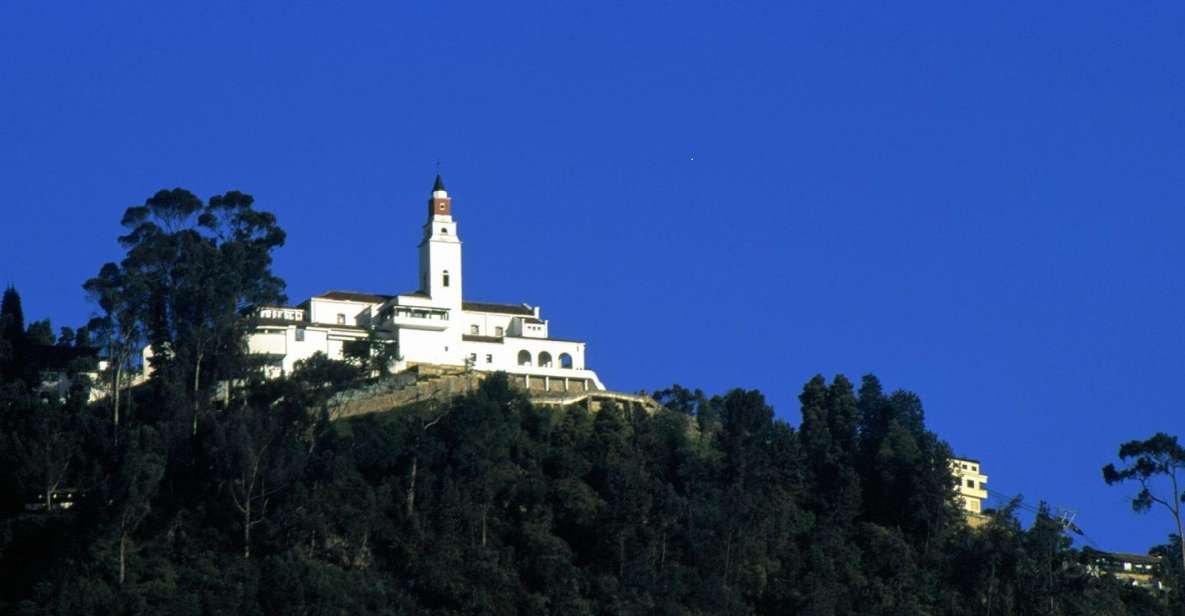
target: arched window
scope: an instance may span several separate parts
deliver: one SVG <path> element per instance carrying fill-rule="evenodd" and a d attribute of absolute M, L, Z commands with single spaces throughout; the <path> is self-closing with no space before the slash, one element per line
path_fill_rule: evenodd
<path fill-rule="evenodd" d="M 441 234 L 447 235 L 448 233 L 448 232 L 447 228 L 443 228 L 443 226 L 440 230 Z"/>
<path fill-rule="evenodd" d="M 448 271 L 444 270 L 442 274 L 442 287 L 450 287 L 450 276 Z"/>
<path fill-rule="evenodd" d="M 544 351 L 539 353 L 538 360 L 538 366 L 543 367 L 552 367 L 552 356 L 548 352 Z"/>
<path fill-rule="evenodd" d="M 573 361 L 571 355 L 567 353 L 561 353 L 559 357 L 559 363 L 561 368 L 569 369 L 573 368 Z"/>
<path fill-rule="evenodd" d="M 532 365 L 532 358 L 530 352 L 525 350 L 523 350 L 518 353 L 518 365 L 523 366 L 528 366 Z"/>

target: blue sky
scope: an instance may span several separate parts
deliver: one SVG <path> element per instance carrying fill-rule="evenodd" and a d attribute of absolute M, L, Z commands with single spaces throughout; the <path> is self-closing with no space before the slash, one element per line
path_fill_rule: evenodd
<path fill-rule="evenodd" d="M 1079 523 L 1102 548 L 1140 551 L 1165 539 L 1168 517 L 1130 514 L 1123 489 L 1104 486 L 1100 472 L 1123 440 L 1182 430 L 1185 329 L 1185 5 L 1178 2 L 848 2 L 444 3 L 156 3 L 5 3 L 0 6 L 0 283 L 19 287 L 28 317 L 79 325 L 92 310 L 80 286 L 104 261 L 117 259 L 120 214 L 162 187 L 184 186 L 204 196 L 241 188 L 278 215 L 290 238 L 275 260 L 294 302 L 327 289 L 403 292 L 416 286 L 416 243 L 436 162 L 439 158 L 465 243 L 465 292 L 473 300 L 540 303 L 557 336 L 588 339 L 590 363 L 613 389 L 652 390 L 675 382 L 717 394 L 733 387 L 760 388 L 783 417 L 798 424 L 797 392 L 812 375 L 877 373 L 888 388 L 907 388 L 923 396 L 929 425 L 964 455 L 981 459 L 993 489 L 1076 510 Z"/>

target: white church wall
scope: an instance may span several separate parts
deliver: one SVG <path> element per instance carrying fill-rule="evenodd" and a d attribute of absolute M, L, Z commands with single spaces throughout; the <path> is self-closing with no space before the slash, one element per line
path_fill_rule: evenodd
<path fill-rule="evenodd" d="M 464 356 L 473 368 L 482 371 L 502 371 L 514 375 L 528 375 L 561 379 L 567 378 L 575 381 L 588 380 L 595 389 L 604 389 L 595 372 L 584 368 L 584 343 L 574 341 L 548 340 L 508 337 L 502 342 L 463 340 Z M 564 353 L 572 357 L 572 368 L 563 368 L 560 363 L 560 358 Z M 551 359 L 549 366 L 539 366 L 539 358 L 545 352 Z M 519 364 L 519 354 L 526 352 L 532 361 L 525 365 Z"/>
<path fill-rule="evenodd" d="M 339 360 L 343 359 L 343 340 L 331 337 L 328 337 L 326 344 L 326 354 L 330 359 Z"/>
<path fill-rule="evenodd" d="M 296 362 L 312 357 L 317 352 L 327 353 L 327 334 L 324 330 L 310 329 L 298 326 L 290 328 L 287 333 L 288 339 L 288 353 L 283 360 L 283 369 L 286 374 L 291 374 L 295 368 Z"/>
<path fill-rule="evenodd" d="M 311 357 L 319 351 L 331 359 L 340 360 L 344 358 L 343 352 L 344 344 L 347 340 L 365 339 L 365 332 L 357 331 L 335 331 L 325 328 L 309 327 L 295 324 L 285 329 L 279 330 L 271 328 L 253 333 L 248 336 L 248 352 L 272 355 L 282 357 L 279 366 L 285 374 L 291 374 L 297 362 Z"/>
<path fill-rule="evenodd" d="M 283 356 L 287 355 L 287 329 L 280 330 L 269 330 L 255 333 L 249 336 L 248 341 L 248 350 L 250 353 Z"/>
<path fill-rule="evenodd" d="M 465 360 L 459 334 L 455 337 L 448 329 L 442 332 L 437 331 L 402 328 L 398 330 L 399 353 L 403 360 L 409 363 L 424 363 L 448 365 L 463 365 Z"/>
<path fill-rule="evenodd" d="M 437 304 L 429 297 L 421 295 L 400 295 L 383 305 L 384 308 L 390 305 L 414 306 L 423 307 L 435 307 Z"/>
<path fill-rule="evenodd" d="M 358 325 L 359 317 L 370 309 L 372 304 L 363 302 L 340 300 L 334 300 L 314 297 L 310 301 L 310 321 L 314 323 Z M 339 314 L 343 320 L 338 320 Z"/>
<path fill-rule="evenodd" d="M 490 369 L 500 370 L 504 369 L 508 370 L 520 367 L 520 358 L 530 357 L 529 366 L 561 369 L 561 356 L 566 354 L 571 357 L 573 371 L 585 368 L 584 355 L 584 343 L 573 341 L 552 340 L 516 337 L 507 337 L 502 344 L 464 341 L 466 353 L 490 353 L 487 349 L 496 348 L 495 359 Z M 485 368 L 484 355 L 480 355 L 480 367 Z M 541 358 L 549 362 L 549 366 L 540 365 Z"/>
<path fill-rule="evenodd" d="M 538 318 L 539 310 L 537 306 L 535 310 L 536 317 L 521 317 L 517 316 L 513 318 L 507 333 L 513 336 L 536 338 L 548 338 L 548 329 L 547 322 Z"/>
<path fill-rule="evenodd" d="M 511 315 L 484 312 L 463 311 L 464 334 L 469 335 L 475 335 L 497 337 L 508 335 L 512 319 Z M 474 331 L 474 326 L 478 328 Z"/>

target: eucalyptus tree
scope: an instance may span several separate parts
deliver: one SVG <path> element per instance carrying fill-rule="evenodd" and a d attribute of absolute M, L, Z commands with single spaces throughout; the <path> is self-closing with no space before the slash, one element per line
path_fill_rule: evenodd
<path fill-rule="evenodd" d="M 122 459 L 116 474 L 109 483 L 108 506 L 104 512 L 112 518 L 112 525 L 115 531 L 118 557 L 118 581 L 121 586 L 126 582 L 129 556 L 137 551 L 134 542 L 136 532 L 153 511 L 155 499 L 165 472 L 165 453 L 155 441 L 156 434 L 150 427 L 142 426 L 130 433 L 127 445 L 121 453 Z"/>
<path fill-rule="evenodd" d="M 111 386 L 112 432 L 117 443 L 121 420 L 121 399 L 127 372 L 138 348 L 144 342 L 144 328 L 140 321 L 146 302 L 146 295 L 142 279 L 130 277 L 124 269 L 113 263 L 107 263 L 101 267 L 99 274 L 84 283 L 84 288 L 90 297 L 104 312 L 103 316 L 92 318 L 86 327 L 107 355 Z"/>
<path fill-rule="evenodd" d="M 1163 507 L 1171 515 L 1176 527 L 1177 540 L 1181 548 L 1182 562 L 1185 566 L 1185 533 L 1182 516 L 1182 503 L 1185 499 L 1185 450 L 1178 442 L 1178 438 L 1164 433 L 1158 433 L 1145 441 L 1134 440 L 1124 443 L 1119 450 L 1119 458 L 1128 465 L 1119 469 L 1110 463 L 1103 468 L 1104 481 L 1109 485 L 1131 481 L 1137 482 L 1141 489 L 1131 500 L 1132 507 L 1135 512 L 1146 512 L 1156 505 Z M 1168 485 L 1166 489 L 1154 491 L 1156 480 L 1166 480 Z"/>
<path fill-rule="evenodd" d="M 253 197 L 235 190 L 203 201 L 186 189 L 161 190 L 139 206 L 128 208 L 121 221 L 127 232 L 118 239 L 127 252 L 120 264 L 108 263 L 84 286 L 98 293 L 103 308 L 123 343 L 141 333 L 151 347 L 151 367 L 159 383 L 184 394 L 191 404 L 193 432 L 212 385 L 243 377 L 246 364 L 245 334 L 250 328 L 254 305 L 283 302 L 284 282 L 271 272 L 272 251 L 284 244 L 285 237 L 273 214 L 255 209 Z"/>

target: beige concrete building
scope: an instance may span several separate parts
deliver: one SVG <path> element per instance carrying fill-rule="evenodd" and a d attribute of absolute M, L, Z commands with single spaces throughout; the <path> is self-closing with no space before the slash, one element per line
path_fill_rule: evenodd
<path fill-rule="evenodd" d="M 987 517 L 983 515 L 983 503 L 987 497 L 987 484 L 988 478 L 981 470 L 981 463 L 977 460 L 966 458 L 951 458 L 951 472 L 958 481 L 956 491 L 969 523 L 973 527 L 979 527 L 986 523 Z"/>

